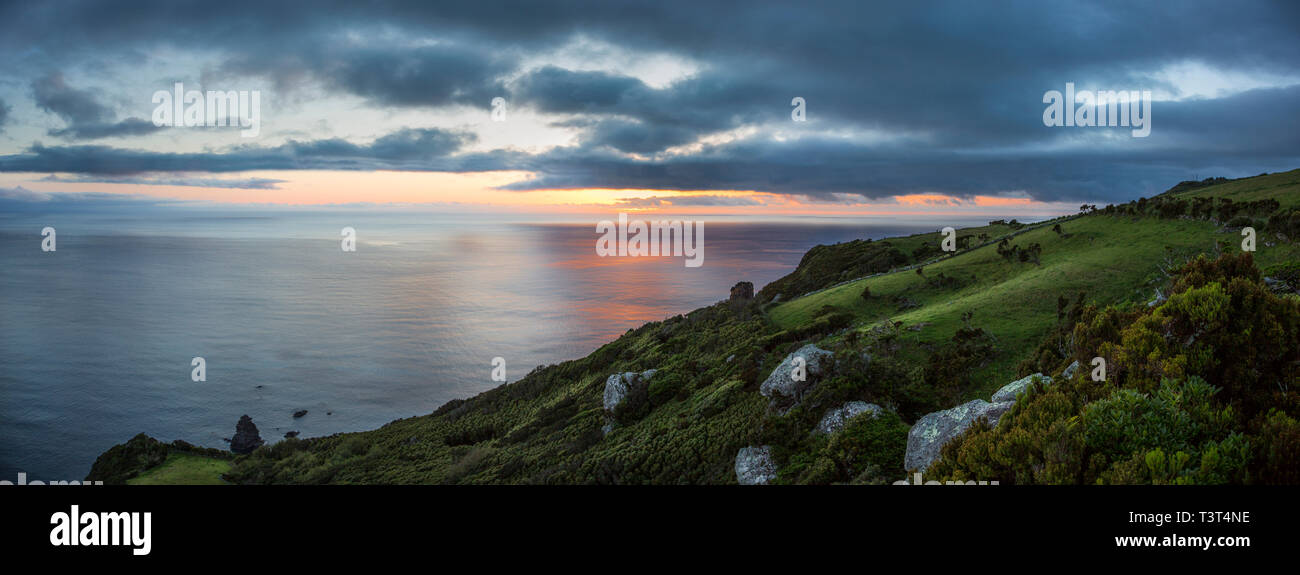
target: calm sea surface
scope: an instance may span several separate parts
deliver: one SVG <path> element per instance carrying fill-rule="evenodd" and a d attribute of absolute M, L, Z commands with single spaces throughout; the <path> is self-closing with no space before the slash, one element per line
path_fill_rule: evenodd
<path fill-rule="evenodd" d="M 688 269 L 681 258 L 597 258 L 594 221 L 579 225 L 411 213 L 173 210 L 144 213 L 0 213 L 0 478 L 13 481 L 21 470 L 34 480 L 82 479 L 98 453 L 141 432 L 166 440 L 178 439 L 224 449 L 240 414 L 249 414 L 269 442 L 294 429 L 305 437 L 376 428 L 396 418 L 427 414 L 448 400 L 470 396 L 498 385 L 490 379 L 492 357 L 504 357 L 510 382 L 540 365 L 580 357 L 633 327 L 725 299 L 732 284 L 745 279 L 761 286 L 789 272 L 811 245 L 934 230 L 936 225 L 834 220 L 773 223 L 705 220 L 705 265 Z M 57 228 L 57 252 L 42 253 L 40 232 L 45 225 Z M 355 227 L 359 242 L 355 253 L 340 250 L 340 229 Z M 191 358 L 206 358 L 207 382 L 191 382 Z"/>

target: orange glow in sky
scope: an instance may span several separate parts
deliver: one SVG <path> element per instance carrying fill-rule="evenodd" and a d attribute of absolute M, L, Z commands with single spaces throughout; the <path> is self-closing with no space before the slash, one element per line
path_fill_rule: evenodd
<path fill-rule="evenodd" d="M 715 214 L 762 216 L 894 216 L 956 214 L 1054 215 L 1073 212 L 1070 205 L 1038 202 L 1026 197 L 977 196 L 964 198 L 934 193 L 898 195 L 870 200 L 860 196 L 846 195 L 827 200 L 795 195 L 738 190 L 706 191 L 591 189 L 518 191 L 498 189 L 509 184 L 527 180 L 531 175 L 525 172 L 500 172 L 460 173 L 371 171 L 261 171 L 220 177 L 234 181 L 257 179 L 282 180 L 272 189 L 250 189 L 128 183 L 75 182 L 66 177 L 47 179 L 30 174 L 0 174 L 0 187 L 21 187 L 38 192 L 89 192 L 130 194 L 166 199 L 237 204 L 267 204 L 297 206 L 355 204 L 412 204 L 529 213 L 563 213 L 574 214 L 624 212 L 630 213 Z"/>

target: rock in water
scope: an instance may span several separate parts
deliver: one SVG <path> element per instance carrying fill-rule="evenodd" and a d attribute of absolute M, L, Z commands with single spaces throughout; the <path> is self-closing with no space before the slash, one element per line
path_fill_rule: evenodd
<path fill-rule="evenodd" d="M 239 454 L 246 454 L 251 452 L 265 443 L 260 437 L 258 429 L 249 416 L 245 414 L 238 421 L 236 427 L 236 432 L 231 441 L 230 448 L 232 452 Z"/>
<path fill-rule="evenodd" d="M 786 411 L 801 400 L 804 392 L 815 383 L 829 368 L 834 353 L 819 348 L 812 344 L 807 344 L 786 357 L 760 386 L 760 393 L 764 396 L 772 399 L 772 405 L 782 412 Z M 802 380 L 794 378 L 796 357 L 802 357 L 805 365 Z"/>
<path fill-rule="evenodd" d="M 877 416 L 882 410 L 881 406 L 861 401 L 851 401 L 838 408 L 828 411 L 818 424 L 814 430 L 814 434 L 833 434 L 843 429 L 850 419 L 865 413 L 869 414 L 873 417 Z"/>
<path fill-rule="evenodd" d="M 297 419 L 303 417 L 308 414 L 308 410 L 300 410 L 293 413 L 293 418 Z"/>
<path fill-rule="evenodd" d="M 776 478 L 776 467 L 772 459 L 770 446 L 751 447 L 740 448 L 735 461 L 735 472 L 738 483 L 742 485 L 754 485 L 765 484 Z"/>
<path fill-rule="evenodd" d="M 651 369 L 639 373 L 633 372 L 616 373 L 607 378 L 603 395 L 603 407 L 608 412 L 612 412 L 627 396 L 633 386 L 646 384 L 658 370 Z"/>
<path fill-rule="evenodd" d="M 1044 375 L 1040 373 L 1036 373 L 1010 383 L 1004 386 L 994 393 L 991 399 L 992 403 L 1014 402 L 1017 395 L 1024 391 L 1033 383 L 1036 378 L 1041 380 L 1046 385 L 1051 383 L 1052 378 Z"/>
<path fill-rule="evenodd" d="M 743 281 L 734 285 L 730 291 L 730 301 L 743 301 L 752 300 L 754 287 L 751 282 Z"/>
<path fill-rule="evenodd" d="M 904 466 L 907 471 L 923 471 L 939 458 L 942 447 L 949 441 L 964 432 L 976 421 L 982 417 L 987 417 L 990 425 L 996 425 L 999 418 L 1014 405 L 1014 401 L 991 403 L 977 399 L 950 409 L 928 414 L 919 419 L 909 432 Z"/>

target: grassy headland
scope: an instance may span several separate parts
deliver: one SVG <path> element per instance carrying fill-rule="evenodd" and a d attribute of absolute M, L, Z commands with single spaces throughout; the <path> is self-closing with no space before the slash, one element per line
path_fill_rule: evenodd
<path fill-rule="evenodd" d="M 1296 482 L 1299 449 L 1300 299 L 1275 282 L 1300 287 L 1300 170 L 1250 178 L 1183 183 L 1159 196 L 1030 225 L 1001 221 L 961 230 L 956 254 L 941 251 L 939 233 L 814 247 L 792 273 L 763 288 L 752 300 L 725 301 L 630 331 L 582 359 L 539 368 L 521 380 L 467 399 L 452 401 L 430 415 L 395 421 L 377 430 L 279 442 L 235 459 L 224 479 L 238 483 L 734 483 L 738 449 L 770 444 L 782 483 L 884 483 L 904 476 L 902 451 L 910 424 L 922 415 L 988 394 L 1014 378 L 1040 371 L 1059 377 L 1050 391 L 1037 388 L 993 429 L 981 424 L 947 447 L 934 475 L 1022 482 Z M 836 353 L 835 367 L 785 414 L 770 409 L 758 386 L 788 354 L 809 342 Z M 810 433 L 826 411 L 853 399 L 886 407 L 882 417 L 860 418 L 831 436 Z M 610 414 L 601 399 L 610 374 L 657 369 L 647 385 L 638 387 Z M 1112 374 L 1104 383 L 1085 378 L 1092 357 L 1106 357 Z M 1257 252 L 1239 258 L 1242 225 L 1258 230 Z M 1071 382 L 1058 376 L 1064 367 L 1077 359 L 1086 366 Z M 137 480 L 167 480 L 166 465 Z M 1152 431 L 1159 424 L 1190 431 L 1168 435 Z"/>

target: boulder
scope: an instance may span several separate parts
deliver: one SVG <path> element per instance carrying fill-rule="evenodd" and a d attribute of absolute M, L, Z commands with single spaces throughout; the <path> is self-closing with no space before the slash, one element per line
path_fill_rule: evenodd
<path fill-rule="evenodd" d="M 754 296 L 754 287 L 751 282 L 743 281 L 734 285 L 730 291 L 730 301 L 745 301 L 752 300 Z"/>
<path fill-rule="evenodd" d="M 284 438 L 287 439 L 295 438 L 299 435 L 300 431 L 289 431 L 284 434 Z"/>
<path fill-rule="evenodd" d="M 239 454 L 245 454 L 250 453 L 265 442 L 260 437 L 258 429 L 249 416 L 245 414 L 237 422 L 235 435 L 231 440 L 230 448 L 232 452 Z"/>
<path fill-rule="evenodd" d="M 603 396 L 603 405 L 606 412 L 611 412 L 626 399 L 628 394 L 634 386 L 647 384 L 657 370 L 651 369 L 639 373 L 633 372 L 616 373 L 608 377 L 605 386 Z"/>
<path fill-rule="evenodd" d="M 776 467 L 772 459 L 770 446 L 763 446 L 755 447 L 751 446 L 740 449 L 735 459 L 735 472 L 738 483 L 742 485 L 758 485 L 768 483 L 776 477 Z"/>
<path fill-rule="evenodd" d="M 300 410 L 293 413 L 293 418 L 297 419 L 303 417 L 308 414 L 308 410 Z"/>
<path fill-rule="evenodd" d="M 820 421 L 814 430 L 814 434 L 824 434 L 828 435 L 836 433 L 845 427 L 849 420 L 863 414 L 869 414 L 873 417 L 877 417 L 882 410 L 881 406 L 861 401 L 850 401 L 840 407 L 829 410 Z"/>
<path fill-rule="evenodd" d="M 1052 380 L 1050 376 L 1045 376 L 1039 372 L 1010 383 L 1004 386 L 994 393 L 991 399 L 992 403 L 1014 402 L 1017 396 L 1028 388 L 1036 378 L 1042 380 L 1045 385 L 1050 384 Z"/>
<path fill-rule="evenodd" d="M 1076 360 L 1069 365 L 1062 373 L 1062 378 L 1067 380 L 1072 379 L 1074 375 L 1080 367 L 1080 363 Z"/>
<path fill-rule="evenodd" d="M 788 355 L 783 360 L 760 386 L 760 393 L 764 396 L 772 399 L 774 405 L 783 404 L 786 409 L 798 403 L 804 392 L 820 379 L 824 372 L 828 370 L 834 353 L 819 348 L 811 343 Z M 800 381 L 794 378 L 795 357 L 802 357 L 805 364 L 805 377 Z"/>
<path fill-rule="evenodd" d="M 1002 414 L 1006 413 L 1014 405 L 1014 401 L 991 403 L 977 399 L 950 409 L 928 414 L 919 419 L 909 432 L 904 464 L 905 469 L 909 471 L 923 471 L 939 458 L 942 447 L 949 441 L 964 432 L 980 418 L 988 418 L 989 425 L 995 425 Z"/>

